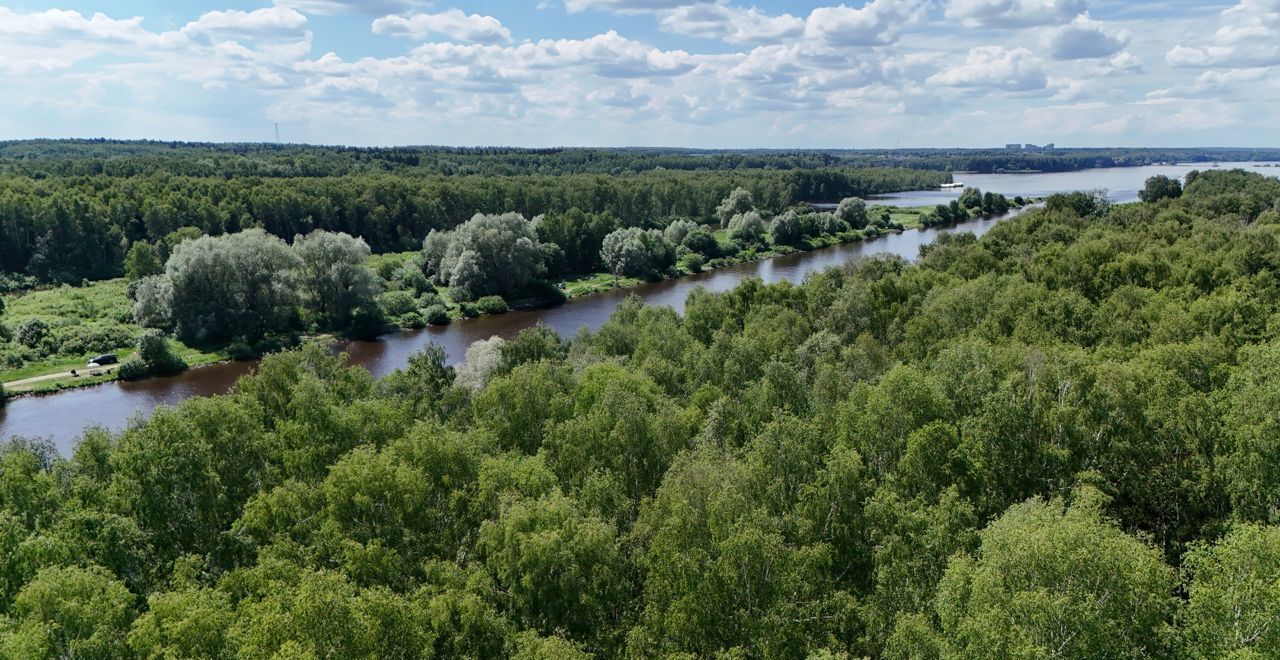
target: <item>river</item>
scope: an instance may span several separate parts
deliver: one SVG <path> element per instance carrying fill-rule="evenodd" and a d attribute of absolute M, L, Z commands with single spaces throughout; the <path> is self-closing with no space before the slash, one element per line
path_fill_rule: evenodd
<path fill-rule="evenodd" d="M 921 248 L 941 233 L 960 232 L 986 233 L 998 220 L 981 218 L 945 228 L 908 231 L 871 240 L 728 267 L 688 277 L 582 297 L 548 310 L 520 311 L 457 322 L 451 325 L 389 334 L 375 341 L 344 342 L 352 363 L 363 366 L 379 377 L 406 364 L 408 357 L 432 342 L 443 346 L 451 362 L 460 362 L 471 342 L 496 336 L 507 338 L 540 322 L 568 337 L 582 327 L 597 329 L 623 300 L 634 294 L 650 305 L 668 305 L 682 312 L 688 292 L 700 286 L 712 291 L 725 291 L 753 275 L 768 283 L 783 281 L 799 282 L 811 272 L 883 252 L 915 260 Z M 33 437 L 50 438 L 61 452 L 67 455 L 86 427 L 97 425 L 118 431 L 134 416 L 145 415 L 160 405 L 174 405 L 190 397 L 215 395 L 227 392 L 239 378 L 254 368 L 255 362 L 233 362 L 195 369 L 175 377 L 132 382 L 116 382 L 49 395 L 19 398 L 0 408 L 0 438 Z M 1007 195 L 1040 196 L 1062 191 L 1107 188 L 1117 201 L 1132 201 L 1144 180 L 1154 174 L 1180 176 L 1197 167 L 1178 165 L 1045 174 L 959 175 L 956 180 Z M 895 205 L 938 204 L 920 199 L 953 199 L 959 192 L 919 191 L 886 196 Z M 1279 175 L 1280 168 L 1254 170 Z"/>

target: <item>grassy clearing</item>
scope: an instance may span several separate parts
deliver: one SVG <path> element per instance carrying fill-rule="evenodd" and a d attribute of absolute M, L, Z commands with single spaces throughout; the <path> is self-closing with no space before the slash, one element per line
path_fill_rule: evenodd
<path fill-rule="evenodd" d="M 567 297 L 573 298 L 614 289 L 636 286 L 644 282 L 639 278 L 619 277 L 606 273 L 595 273 L 587 275 L 576 276 L 563 280 L 563 289 Z"/>
<path fill-rule="evenodd" d="M 11 393 L 42 392 L 84 386 L 114 379 L 114 374 L 90 377 L 86 366 L 89 358 L 102 353 L 115 353 L 122 363 L 136 351 L 135 340 L 143 329 L 133 323 L 127 283 L 123 278 L 96 282 L 83 287 L 65 285 L 5 297 L 6 309 L 0 320 L 13 331 L 29 319 L 40 319 L 50 327 L 50 340 L 59 346 L 45 355 L 12 342 L 0 343 L 0 352 L 10 356 L 21 356 L 25 358 L 21 365 L 0 368 L 0 384 L 77 370 L 81 377 L 68 376 L 15 386 L 5 386 Z M 225 353 L 199 349 L 175 341 L 176 348 L 190 366 L 200 366 L 229 359 Z"/>

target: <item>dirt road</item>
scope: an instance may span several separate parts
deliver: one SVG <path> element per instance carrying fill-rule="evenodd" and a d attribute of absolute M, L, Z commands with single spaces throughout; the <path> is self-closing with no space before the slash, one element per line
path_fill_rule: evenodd
<path fill-rule="evenodd" d="M 14 391 L 41 382 L 73 377 L 71 371 L 49 374 L 3 383 L 3 387 L 9 391 Z M 119 367 L 119 364 L 101 367 L 78 369 L 74 370 L 82 377 L 90 377 L 90 371 L 97 371 L 103 374 L 110 373 Z"/>

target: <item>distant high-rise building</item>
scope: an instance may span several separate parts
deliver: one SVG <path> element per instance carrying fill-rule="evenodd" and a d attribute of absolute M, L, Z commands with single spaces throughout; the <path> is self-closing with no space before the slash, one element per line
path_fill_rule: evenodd
<path fill-rule="evenodd" d="M 1005 145 L 1005 149 L 1011 151 L 1019 151 L 1022 149 L 1022 145 L 1019 143 L 1010 143 Z"/>

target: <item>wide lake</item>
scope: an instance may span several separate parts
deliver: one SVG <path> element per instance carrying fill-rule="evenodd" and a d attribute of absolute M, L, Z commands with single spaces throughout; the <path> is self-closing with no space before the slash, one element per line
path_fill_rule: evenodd
<path fill-rule="evenodd" d="M 983 218 L 940 229 L 906 231 L 872 240 L 734 266 L 689 277 L 578 298 L 552 309 L 510 312 L 417 331 L 395 333 L 373 341 L 346 342 L 341 346 L 353 363 L 368 368 L 374 375 L 385 375 L 406 364 L 409 356 L 433 342 L 443 347 L 452 362 L 460 362 L 472 342 L 494 336 L 509 338 L 524 329 L 541 323 L 569 336 L 582 327 L 597 329 L 623 300 L 634 294 L 650 305 L 668 305 L 682 312 L 687 294 L 697 286 L 713 291 L 726 291 L 748 277 L 760 277 L 764 282 L 801 281 L 809 273 L 883 252 L 914 260 L 922 247 L 942 233 L 963 232 L 984 233 L 999 220 Z M 147 415 L 158 406 L 173 405 L 192 397 L 226 393 L 239 377 L 253 369 L 255 362 L 232 362 L 188 371 L 180 376 L 135 382 L 116 382 L 44 396 L 19 398 L 0 408 L 0 438 L 21 437 L 50 438 L 65 455 L 88 426 L 122 429 L 132 417 Z M 1159 173 L 1179 177 L 1194 169 L 1207 169 L 1209 164 L 1085 170 L 1080 172 L 1031 174 L 957 175 L 956 181 L 1010 196 L 1037 197 L 1063 191 L 1107 189 L 1116 202 L 1133 201 L 1146 178 Z M 958 197 L 959 191 L 914 191 L 880 197 L 885 203 L 904 206 L 933 205 Z M 1223 164 L 1219 167 L 1240 167 L 1280 176 L 1280 168 L 1254 168 L 1253 163 Z"/>

